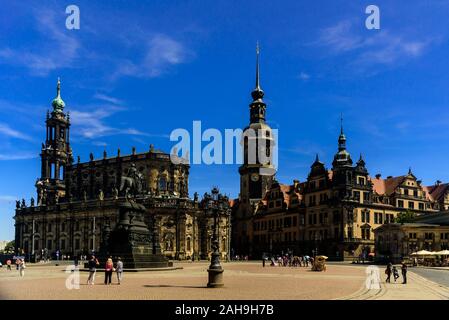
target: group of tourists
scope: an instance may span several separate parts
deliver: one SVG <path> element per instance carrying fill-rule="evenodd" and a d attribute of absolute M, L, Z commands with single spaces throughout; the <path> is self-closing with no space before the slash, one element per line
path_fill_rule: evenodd
<path fill-rule="evenodd" d="M 314 261 L 314 258 L 307 255 L 299 256 L 295 256 L 287 254 L 283 255 L 282 255 L 270 258 L 270 266 L 289 267 L 305 267 L 312 266 Z M 262 260 L 263 266 L 264 268 L 268 257 L 264 256 Z"/>
<path fill-rule="evenodd" d="M 385 270 L 385 273 L 387 277 L 386 280 L 387 283 L 391 283 L 391 275 L 393 275 L 395 283 L 399 277 L 399 272 L 395 265 L 394 267 L 392 264 L 393 263 L 388 263 L 388 264 Z M 406 284 L 407 282 L 407 265 L 403 262 L 402 261 L 401 267 L 401 271 L 403 280 L 402 284 Z"/>
<path fill-rule="evenodd" d="M 24 277 L 24 272 L 26 267 L 25 262 L 26 261 L 22 258 L 19 258 L 15 259 L 16 270 L 19 271 L 19 275 L 20 277 Z M 6 262 L 6 270 L 8 271 L 12 271 L 12 261 L 11 259 L 7 259 Z M 3 266 L 0 261 L 0 267 L 4 267 Z"/>
<path fill-rule="evenodd" d="M 123 275 L 123 263 L 120 257 L 118 257 L 114 268 L 112 257 L 109 257 L 106 262 L 104 268 L 105 272 L 104 285 L 111 285 L 113 272 L 116 272 L 117 276 L 118 284 L 120 285 L 122 281 Z M 100 264 L 97 258 L 93 254 L 88 263 L 89 275 L 87 281 L 87 285 L 94 285 L 95 277 L 97 268 Z"/>
<path fill-rule="evenodd" d="M 247 255 L 233 255 L 232 257 L 231 255 L 231 260 L 234 261 L 247 261 L 249 260 L 249 256 Z"/>

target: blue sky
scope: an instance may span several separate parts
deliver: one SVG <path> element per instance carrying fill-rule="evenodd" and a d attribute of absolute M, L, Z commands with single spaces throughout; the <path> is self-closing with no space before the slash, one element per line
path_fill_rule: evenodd
<path fill-rule="evenodd" d="M 192 120 L 201 120 L 203 128 L 243 128 L 249 121 L 250 93 L 254 86 L 255 44 L 259 40 L 261 47 L 261 83 L 268 107 L 267 116 L 271 126 L 279 130 L 279 163 L 278 180 L 289 184 L 294 177 L 304 181 L 316 152 L 329 167 L 337 147 L 340 113 L 343 113 L 349 150 L 355 159 L 363 152 L 370 174 L 401 175 L 410 167 L 425 184 L 432 184 L 438 179 L 448 182 L 447 160 L 449 153 L 449 95 L 448 22 L 449 1 L 247 1 L 104 1 L 26 1 L 16 2 L 1 0 L 0 31 L 0 239 L 12 239 L 15 199 L 35 197 L 34 182 L 40 173 L 39 150 L 45 137 L 44 120 L 54 95 L 57 76 L 62 78 L 62 96 L 72 116 L 71 142 L 75 154 L 85 161 L 91 151 L 99 158 L 104 150 L 113 155 L 120 146 L 122 153 L 130 153 L 133 146 L 143 153 L 152 142 L 157 148 L 168 151 L 173 144 L 167 137 L 174 128 L 192 129 Z M 236 165 L 192 165 L 189 191 L 203 193 L 214 185 L 235 198 L 238 194 L 239 179 Z M 370 4 L 378 5 L 381 12 L 381 30 L 365 29 L 365 7 Z M 65 29 L 66 5 L 75 4 L 80 8 L 80 30 Z"/>

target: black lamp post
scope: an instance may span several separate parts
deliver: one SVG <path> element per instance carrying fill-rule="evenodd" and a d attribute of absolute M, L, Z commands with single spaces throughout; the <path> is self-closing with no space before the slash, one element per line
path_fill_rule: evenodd
<path fill-rule="evenodd" d="M 208 280 L 207 287 L 215 288 L 224 286 L 223 277 L 223 273 L 224 271 L 220 263 L 219 242 L 217 234 L 217 227 L 218 221 L 220 214 L 228 210 L 228 203 L 227 198 L 218 193 L 220 192 L 215 186 L 212 190 L 211 195 L 206 194 L 203 200 L 205 203 L 205 209 L 209 215 L 213 216 L 214 220 L 213 229 L 212 248 L 211 263 L 208 269 Z"/>

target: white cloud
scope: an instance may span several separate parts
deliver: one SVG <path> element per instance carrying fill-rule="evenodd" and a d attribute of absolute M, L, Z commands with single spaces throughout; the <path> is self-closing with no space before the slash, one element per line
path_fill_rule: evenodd
<path fill-rule="evenodd" d="M 119 105 L 123 103 L 123 101 L 114 97 L 109 96 L 105 94 L 97 93 L 94 96 L 94 98 L 100 100 L 108 102 L 114 104 Z"/>
<path fill-rule="evenodd" d="M 306 81 L 310 79 L 310 75 L 304 72 L 301 72 L 299 75 L 299 79 L 302 79 L 300 80 Z"/>
<path fill-rule="evenodd" d="M 143 58 L 139 62 L 135 62 L 125 59 L 118 64 L 119 66 L 113 75 L 113 79 L 120 76 L 131 76 L 147 78 L 157 77 L 168 71 L 173 66 L 187 62 L 194 54 L 180 42 L 164 34 L 157 34 L 150 39 L 146 44 Z M 138 45 L 142 45 L 140 41 Z"/>
<path fill-rule="evenodd" d="M 33 139 L 29 136 L 12 128 L 8 125 L 3 123 L 0 123 L 0 134 L 2 134 L 6 136 L 14 138 L 28 141 L 32 141 Z"/>
<path fill-rule="evenodd" d="M 390 65 L 396 63 L 401 62 L 405 59 L 414 58 L 421 56 L 429 46 L 429 45 L 437 40 L 432 38 L 420 39 L 412 39 L 408 36 L 393 33 L 386 29 L 382 29 L 369 35 L 363 35 L 356 33 L 355 22 L 348 20 L 339 22 L 336 26 L 321 29 L 318 41 L 314 42 L 313 45 L 323 46 L 329 48 L 331 53 L 335 54 L 354 53 L 356 58 L 352 59 L 351 64 L 358 66 L 367 66 L 377 64 Z"/>
<path fill-rule="evenodd" d="M 51 71 L 59 68 L 72 66 L 80 48 L 80 44 L 78 40 L 68 34 L 69 30 L 56 23 L 56 16 L 55 12 L 47 9 L 39 9 L 34 11 L 32 15 L 36 18 L 36 30 L 43 39 L 39 39 L 35 44 L 29 44 L 25 47 L 17 48 L 4 47 L 0 49 L 0 63 L 23 66 L 29 69 L 31 74 L 38 76 L 45 76 Z"/>
<path fill-rule="evenodd" d="M 330 47 L 336 52 L 344 52 L 352 50 L 359 48 L 363 45 L 363 37 L 356 35 L 351 32 L 352 22 L 348 20 L 345 21 L 342 21 L 332 27 L 325 28 L 321 30 L 319 38 L 316 44 Z"/>
<path fill-rule="evenodd" d="M 37 158 L 39 156 L 35 153 L 31 153 L 31 152 L 29 153 L 20 153 L 4 154 L 0 154 L 0 161 L 21 160 L 24 160 Z"/>
<path fill-rule="evenodd" d="M 125 108 L 116 106 L 94 106 L 95 111 L 79 111 L 75 110 L 71 111 L 71 119 L 72 125 L 76 126 L 76 130 L 72 130 L 73 134 L 82 136 L 83 138 L 94 139 L 107 136 L 116 135 L 150 136 L 166 137 L 168 135 L 156 134 L 151 134 L 143 132 L 134 128 L 120 128 L 112 127 L 106 124 L 105 119 L 118 112 L 126 110 Z M 100 145 L 104 145 L 102 141 Z"/>

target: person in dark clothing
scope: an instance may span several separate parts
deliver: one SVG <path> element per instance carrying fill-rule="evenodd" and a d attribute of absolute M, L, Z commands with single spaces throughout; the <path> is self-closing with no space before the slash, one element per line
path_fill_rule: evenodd
<path fill-rule="evenodd" d="M 92 256 L 88 264 L 89 272 L 87 283 L 91 285 L 94 285 L 96 271 L 96 267 L 100 264 L 99 263 L 95 256 Z"/>
<path fill-rule="evenodd" d="M 403 279 L 403 284 L 406 284 L 407 282 L 407 266 L 403 261 L 401 268 L 402 275 Z"/>
<path fill-rule="evenodd" d="M 399 273 L 396 267 L 397 266 L 393 266 L 393 270 L 391 271 L 393 271 L 394 281 L 396 282 L 399 277 Z"/>
<path fill-rule="evenodd" d="M 392 271 L 392 265 L 393 264 L 389 263 L 386 268 L 385 273 L 387 275 L 386 282 L 389 283 L 390 283 L 390 279 Z"/>

